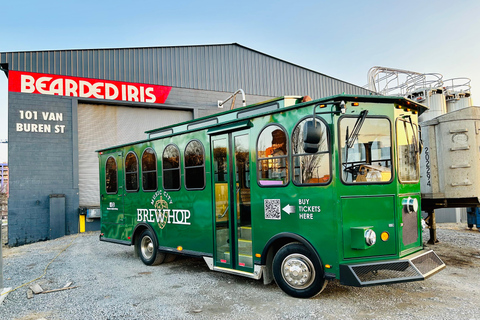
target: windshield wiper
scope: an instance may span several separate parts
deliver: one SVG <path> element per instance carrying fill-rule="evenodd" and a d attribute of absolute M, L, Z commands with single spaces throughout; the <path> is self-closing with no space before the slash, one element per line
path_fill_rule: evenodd
<path fill-rule="evenodd" d="M 363 110 L 357 119 L 353 129 L 350 135 L 348 133 L 348 127 L 347 130 L 346 139 L 346 143 L 347 149 L 352 148 L 354 144 L 356 139 L 357 139 L 366 117 L 368 113 L 368 110 Z"/>

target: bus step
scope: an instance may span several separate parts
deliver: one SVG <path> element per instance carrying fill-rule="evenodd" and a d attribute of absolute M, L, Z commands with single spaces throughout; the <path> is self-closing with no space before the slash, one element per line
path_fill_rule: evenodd
<path fill-rule="evenodd" d="M 250 255 L 239 254 L 239 266 L 245 267 L 249 267 L 249 268 L 253 267 L 253 257 L 254 256 Z"/>
<path fill-rule="evenodd" d="M 240 239 L 251 240 L 252 240 L 252 231 L 250 226 L 243 226 L 239 228 L 239 232 L 238 236 Z"/>
<path fill-rule="evenodd" d="M 245 254 L 239 253 L 238 258 L 238 262 L 239 266 L 246 267 L 253 267 L 253 255 L 249 254 Z M 224 252 L 222 257 L 219 258 L 223 259 L 222 258 L 227 261 L 230 261 L 230 252 L 226 251 L 227 252 Z"/>
<path fill-rule="evenodd" d="M 238 239 L 238 250 L 239 254 L 251 255 L 252 253 L 252 241 L 250 240 Z"/>

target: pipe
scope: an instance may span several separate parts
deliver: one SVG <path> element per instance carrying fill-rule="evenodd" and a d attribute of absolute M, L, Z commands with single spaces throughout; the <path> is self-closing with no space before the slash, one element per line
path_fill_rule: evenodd
<path fill-rule="evenodd" d="M 245 93 L 244 92 L 242 89 L 239 89 L 236 91 L 230 96 L 227 99 L 223 101 L 218 101 L 218 107 L 221 108 L 222 108 L 225 103 L 229 100 L 235 97 L 237 95 L 235 94 L 241 93 L 242 95 L 242 106 L 245 107 L 246 105 Z M 232 103 L 232 105 L 230 109 L 233 109 L 234 107 L 234 103 Z"/>

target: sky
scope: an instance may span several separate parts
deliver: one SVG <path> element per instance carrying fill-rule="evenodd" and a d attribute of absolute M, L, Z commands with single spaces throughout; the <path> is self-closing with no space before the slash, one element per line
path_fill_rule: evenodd
<path fill-rule="evenodd" d="M 359 86 L 367 85 L 367 74 L 370 67 L 377 66 L 408 70 L 423 73 L 440 73 L 446 79 L 461 77 L 471 78 L 473 104 L 480 107 L 480 0 L 437 1 L 415 0 L 393 1 L 389 0 L 337 1 L 314 0 L 280 1 L 246 0 L 237 2 L 219 1 L 160 1 L 89 0 L 77 1 L 23 0 L 19 1 L 3 1 L 0 23 L 0 52 L 165 46 L 237 43 L 272 56 Z M 7 78 L 0 72 L 0 141 L 8 139 L 7 128 Z M 6 162 L 6 144 L 0 142 L 0 162 Z"/>

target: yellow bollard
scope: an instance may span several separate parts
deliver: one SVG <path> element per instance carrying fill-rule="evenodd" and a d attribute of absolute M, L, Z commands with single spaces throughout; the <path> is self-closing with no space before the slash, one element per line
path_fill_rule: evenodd
<path fill-rule="evenodd" d="M 80 233 L 84 233 L 85 231 L 85 225 L 86 215 L 79 215 L 79 231 Z"/>

